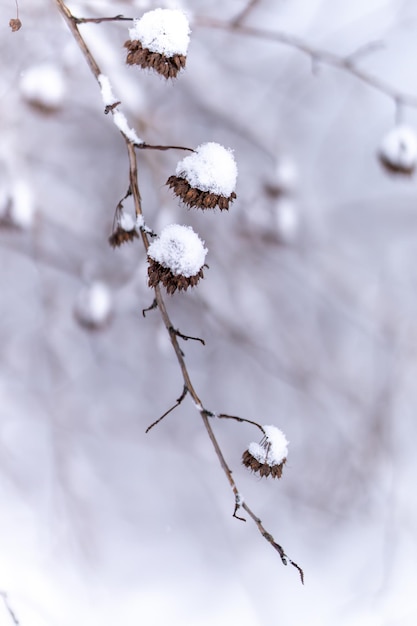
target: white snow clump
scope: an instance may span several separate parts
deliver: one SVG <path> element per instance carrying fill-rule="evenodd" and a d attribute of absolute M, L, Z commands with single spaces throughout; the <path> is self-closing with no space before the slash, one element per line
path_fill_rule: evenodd
<path fill-rule="evenodd" d="M 116 104 L 117 100 L 113 93 L 111 84 L 109 78 L 103 74 L 98 75 L 98 81 L 100 85 L 103 102 L 105 106 L 111 106 Z"/>
<path fill-rule="evenodd" d="M 415 132 L 411 127 L 404 125 L 398 125 L 387 133 L 381 142 L 380 151 L 380 158 L 386 165 L 396 171 L 407 173 L 411 173 L 414 169 L 417 163 L 417 137 Z"/>
<path fill-rule="evenodd" d="M 196 151 L 182 160 L 177 164 L 176 173 L 178 177 L 186 179 L 190 186 L 196 189 L 225 197 L 229 197 L 235 189 L 237 177 L 237 165 L 232 151 L 215 142 L 208 142 L 197 147 Z"/>
<path fill-rule="evenodd" d="M 175 55 L 186 55 L 190 38 L 190 29 L 188 20 L 185 14 L 181 11 L 173 9 L 163 9 L 160 8 L 147 12 L 139 19 L 134 21 L 134 27 L 128 30 L 131 41 L 140 41 L 142 47 L 154 52 L 161 54 L 169 58 Z"/>
<path fill-rule="evenodd" d="M 124 114 L 120 111 L 116 109 L 112 114 L 113 120 L 118 129 L 122 132 L 131 143 L 138 145 L 143 144 L 143 140 L 139 138 L 136 132 L 133 128 L 129 127 L 127 120 Z"/>
<path fill-rule="evenodd" d="M 102 282 L 96 281 L 89 286 L 82 289 L 78 295 L 75 307 L 75 313 L 77 318 L 82 325 L 91 328 L 99 328 L 105 325 L 109 320 L 111 316 L 113 308 L 112 297 L 109 288 Z"/>
<path fill-rule="evenodd" d="M 164 267 L 168 268 L 174 275 L 181 275 L 185 277 L 189 277 L 197 275 L 205 263 L 205 259 L 207 252 L 203 242 L 191 227 L 176 224 L 172 224 L 165 227 L 158 238 L 151 243 L 147 251 L 148 256 Z"/>
<path fill-rule="evenodd" d="M 263 426 L 265 434 L 266 442 L 260 444 L 253 442 L 249 445 L 248 451 L 256 460 L 263 464 L 266 464 L 272 467 L 273 466 L 281 464 L 287 457 L 288 453 L 288 442 L 283 432 L 273 425 L 269 425 Z"/>
<path fill-rule="evenodd" d="M 118 222 L 121 229 L 127 232 L 129 232 L 135 229 L 136 225 L 135 221 L 132 216 L 124 211 L 122 211 L 119 217 Z"/>
<path fill-rule="evenodd" d="M 53 110 L 57 109 L 62 105 L 66 91 L 64 78 L 60 69 L 54 65 L 50 64 L 42 64 L 31 67 L 24 72 L 20 80 L 20 89 L 23 96 L 29 103 L 49 110 Z"/>

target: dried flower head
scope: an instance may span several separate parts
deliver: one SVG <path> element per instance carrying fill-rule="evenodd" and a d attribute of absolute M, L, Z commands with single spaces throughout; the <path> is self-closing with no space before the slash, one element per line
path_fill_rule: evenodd
<path fill-rule="evenodd" d="M 399 125 L 394 128 L 385 135 L 380 146 L 379 157 L 381 163 L 389 172 L 397 174 L 410 175 L 414 172 L 417 164 L 417 137 L 415 131 L 410 127 L 403 125 Z"/>
<path fill-rule="evenodd" d="M 203 276 L 203 268 L 207 250 L 198 236 L 190 227 L 174 224 L 164 228 L 160 236 L 148 247 L 148 283 L 150 287 L 155 287 L 161 282 L 165 287 L 170 295 L 177 291 L 184 291 L 189 287 L 194 287 Z"/>
<path fill-rule="evenodd" d="M 17 32 L 22 27 L 22 23 L 20 19 L 18 18 L 13 18 L 9 20 L 9 25 L 12 31 L 13 32 Z"/>
<path fill-rule="evenodd" d="M 133 241 L 136 238 L 138 238 L 138 234 L 136 224 L 131 216 L 127 213 L 122 210 L 117 212 L 117 224 L 115 229 L 109 238 L 109 242 L 112 247 L 118 247 L 125 243 Z"/>
<path fill-rule="evenodd" d="M 130 65 L 138 65 L 143 68 L 153 69 L 166 78 L 174 78 L 186 64 L 186 55 L 188 47 L 190 30 L 188 20 L 182 11 L 168 9 L 157 9 L 147 12 L 139 19 L 134 21 L 134 26 L 129 31 L 130 39 L 124 45 L 128 51 L 126 63 Z"/>
<path fill-rule="evenodd" d="M 274 426 L 263 426 L 265 435 L 259 444 L 252 442 L 242 456 L 242 463 L 251 470 L 257 473 L 262 477 L 267 477 L 271 475 L 274 478 L 281 478 L 283 467 L 286 462 L 288 451 L 288 442 L 283 432 Z"/>
<path fill-rule="evenodd" d="M 197 207 L 203 209 L 209 209 L 217 207 L 223 210 L 227 210 L 230 204 L 236 197 L 235 188 L 237 176 L 237 166 L 232 151 L 225 148 L 219 144 L 212 142 L 200 145 L 191 155 L 186 157 L 177 164 L 176 175 L 169 177 L 167 184 L 174 192 L 188 207 Z"/>

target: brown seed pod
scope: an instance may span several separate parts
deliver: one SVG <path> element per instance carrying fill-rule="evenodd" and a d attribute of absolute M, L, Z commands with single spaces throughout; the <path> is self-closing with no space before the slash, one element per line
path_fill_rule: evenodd
<path fill-rule="evenodd" d="M 9 20 L 9 25 L 12 31 L 13 32 L 17 32 L 22 27 L 22 23 L 20 19 L 18 18 L 13 18 Z"/>
<path fill-rule="evenodd" d="M 139 237 L 138 233 L 135 229 L 128 231 L 125 230 L 119 226 L 118 226 L 108 239 L 109 243 L 113 248 L 121 246 L 125 243 L 130 242 Z"/>
<path fill-rule="evenodd" d="M 160 283 L 162 283 L 166 289 L 168 294 L 172 295 L 177 291 L 186 291 L 190 287 L 195 287 L 201 278 L 204 278 L 203 269 L 201 268 L 199 272 L 193 276 L 187 277 L 180 274 L 176 275 L 168 268 L 163 266 L 152 258 L 148 257 L 148 283 L 149 287 L 155 287 Z"/>
<path fill-rule="evenodd" d="M 274 478 L 281 478 L 282 474 L 283 467 L 286 462 L 285 457 L 280 464 L 270 465 L 267 463 L 263 463 L 256 459 L 247 449 L 242 456 L 242 461 L 243 465 L 248 468 L 262 477 L 269 477 L 270 475 Z"/>
<path fill-rule="evenodd" d="M 229 210 L 229 205 L 236 197 L 236 193 L 232 192 L 230 196 L 226 197 L 206 191 L 202 191 L 191 186 L 185 178 L 184 178 L 173 175 L 168 178 L 166 185 L 170 187 L 178 197 L 180 197 L 187 206 L 194 208 L 200 208 L 204 210 L 218 208 L 221 210 Z"/>
<path fill-rule="evenodd" d="M 176 54 L 171 57 L 167 57 L 163 54 L 157 52 L 153 52 L 148 49 L 143 47 L 140 41 L 136 40 L 129 40 L 125 42 L 124 46 L 128 51 L 126 61 L 127 65 L 137 65 L 145 69 L 152 69 L 167 79 L 176 77 L 179 71 L 186 67 L 186 56 L 178 54 Z"/>

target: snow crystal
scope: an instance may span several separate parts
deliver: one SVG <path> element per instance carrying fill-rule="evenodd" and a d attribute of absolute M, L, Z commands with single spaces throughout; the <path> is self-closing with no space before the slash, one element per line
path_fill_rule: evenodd
<path fill-rule="evenodd" d="M 128 30 L 131 41 L 140 41 L 143 47 L 153 52 L 163 54 L 167 57 L 171 57 L 177 54 L 186 56 L 189 42 L 190 27 L 186 16 L 182 11 L 171 9 L 163 9 L 159 8 L 152 11 L 147 12 L 139 19 L 134 21 L 134 27 Z"/>
<path fill-rule="evenodd" d="M 261 463 L 265 463 L 270 466 L 279 465 L 287 458 L 288 452 L 288 442 L 283 432 L 275 426 L 269 425 L 263 426 L 266 441 L 264 443 L 260 444 L 253 442 L 250 444 L 248 449 L 250 454 Z"/>
<path fill-rule="evenodd" d="M 27 69 L 22 75 L 20 82 L 20 89 L 23 96 L 29 103 L 48 109 L 53 110 L 58 108 L 62 105 L 65 94 L 65 83 L 61 70 L 55 66 L 50 64 L 41 64 Z"/>
<path fill-rule="evenodd" d="M 132 231 L 135 227 L 135 222 L 132 216 L 124 211 L 122 211 L 119 217 L 119 218 L 118 222 L 121 229 L 128 232 Z"/>
<path fill-rule="evenodd" d="M 129 127 L 127 120 L 124 114 L 118 110 L 114 110 L 112 114 L 113 120 L 115 124 L 118 128 L 126 137 L 129 141 L 135 144 L 141 144 L 144 142 L 137 135 L 135 130 Z"/>
<path fill-rule="evenodd" d="M 111 84 L 109 79 L 106 75 L 100 74 L 98 77 L 98 81 L 100 85 L 103 102 L 105 106 L 111 106 L 118 102 L 113 93 Z"/>
<path fill-rule="evenodd" d="M 96 328 L 104 325 L 110 318 L 112 311 L 112 299 L 111 294 L 107 286 L 101 282 L 97 281 L 92 283 L 89 287 L 82 289 L 78 296 L 75 309 L 76 314 L 79 320 L 83 325 Z"/>
<path fill-rule="evenodd" d="M 411 127 L 404 125 L 399 125 L 387 133 L 383 139 L 380 148 L 380 158 L 395 169 L 402 171 L 412 171 L 415 167 L 417 163 L 417 137 L 415 132 Z"/>
<path fill-rule="evenodd" d="M 196 151 L 179 162 L 176 169 L 176 175 L 181 178 L 185 178 L 193 188 L 225 197 L 229 197 L 235 189 L 237 176 L 237 166 L 232 151 L 214 142 L 209 142 L 199 146 Z"/>
<path fill-rule="evenodd" d="M 150 244 L 148 251 L 148 256 L 164 267 L 169 268 L 174 275 L 182 275 L 186 277 L 196 276 L 204 264 L 207 250 L 199 237 L 191 227 L 173 224 L 164 228 L 158 238 Z"/>

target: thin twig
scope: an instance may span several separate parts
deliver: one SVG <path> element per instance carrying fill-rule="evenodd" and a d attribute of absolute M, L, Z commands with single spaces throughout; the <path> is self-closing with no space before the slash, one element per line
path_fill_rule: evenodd
<path fill-rule="evenodd" d="M 298 570 L 302 584 L 304 584 L 304 573 L 301 567 L 287 556 L 283 548 L 276 542 L 271 534 L 266 530 L 261 521 L 253 512 L 244 500 L 240 506 L 245 510 L 255 523 L 257 526 L 259 531 L 262 535 L 273 547 L 277 551 L 280 556 L 282 562 L 285 566 L 289 563 Z"/>
<path fill-rule="evenodd" d="M 195 152 L 195 150 L 194 149 L 182 146 L 167 145 L 153 145 L 145 143 L 142 143 L 137 146 L 140 149 L 148 149 L 155 150 L 164 151 L 172 149 L 182 150 L 186 151 Z"/>
<path fill-rule="evenodd" d="M 146 429 L 145 433 L 147 433 L 155 426 L 174 410 L 182 403 L 185 398 L 188 391 L 186 387 L 184 385 L 183 391 L 180 397 L 177 399 L 175 404 L 169 409 L 160 417 L 155 421 Z"/>
<path fill-rule="evenodd" d="M 247 5 L 232 21 L 233 26 L 237 26 L 243 22 L 249 15 L 256 5 L 260 3 L 260 0 L 249 0 L 248 4 Z"/>
<path fill-rule="evenodd" d="M 265 432 L 263 427 L 258 423 L 254 421 L 237 416 L 226 414 L 221 413 L 221 414 L 216 413 L 212 413 L 211 416 L 218 418 L 230 419 L 235 420 L 241 423 L 247 423 L 252 425 L 260 429 L 265 436 Z"/>
<path fill-rule="evenodd" d="M 121 15 L 117 15 L 113 17 L 88 18 L 80 18 L 73 16 L 74 21 L 77 25 L 82 24 L 89 23 L 100 24 L 104 22 L 119 21 L 133 21 L 134 18 L 128 17 Z"/>
<path fill-rule="evenodd" d="M 8 612 L 11 619 L 15 625 L 15 626 L 19 626 L 21 624 L 20 623 L 15 613 L 11 607 L 9 603 L 8 596 L 6 592 L 2 591 L 0 591 L 0 595 L 3 599 L 4 604 L 7 611 Z"/>
<path fill-rule="evenodd" d="M 396 89 L 389 83 L 359 68 L 352 61 L 352 55 L 341 56 L 310 44 L 300 37 L 280 31 L 272 31 L 260 28 L 256 28 L 219 20 L 201 17 L 195 20 L 194 26 L 205 27 L 229 31 L 238 34 L 276 42 L 297 50 L 309 57 L 315 65 L 318 63 L 330 66 L 348 73 L 391 99 L 394 103 L 399 102 L 412 108 L 417 108 L 417 99 L 415 95 L 402 92 Z"/>
<path fill-rule="evenodd" d="M 183 334 L 178 330 L 172 327 L 171 332 L 173 332 L 179 337 L 186 341 L 188 340 L 192 340 L 200 342 L 204 347 L 206 345 L 204 340 L 203 339 L 198 337 L 190 336 Z"/>
<path fill-rule="evenodd" d="M 142 309 L 142 313 L 143 317 L 146 317 L 146 313 L 157 308 L 158 305 L 157 302 L 156 298 L 155 298 L 150 306 L 146 308 Z"/>

